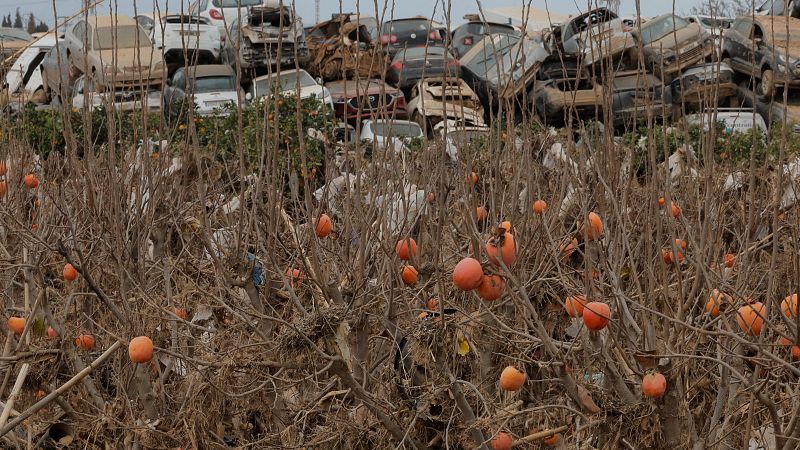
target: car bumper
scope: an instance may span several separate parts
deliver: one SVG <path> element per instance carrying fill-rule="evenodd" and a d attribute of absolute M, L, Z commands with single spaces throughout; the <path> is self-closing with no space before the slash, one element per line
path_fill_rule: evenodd
<path fill-rule="evenodd" d="M 690 67 L 698 64 L 709 59 L 714 53 L 715 48 L 713 44 L 712 45 L 702 46 L 698 48 L 702 49 L 698 52 L 688 52 L 682 55 L 669 64 L 665 64 L 662 58 L 658 57 L 654 58 L 653 63 L 654 69 L 663 76 L 672 75 L 677 74 Z"/>
<path fill-rule="evenodd" d="M 167 63 L 182 63 L 187 59 L 190 63 L 195 60 L 195 59 L 202 62 L 209 61 L 213 62 L 219 60 L 220 54 L 219 48 L 191 49 L 184 50 L 179 48 L 174 48 L 164 50 L 164 58 Z"/>
<path fill-rule="evenodd" d="M 680 92 L 675 92 L 675 102 L 694 103 L 703 103 L 708 104 L 713 103 L 713 98 L 722 99 L 729 98 L 736 95 L 737 91 L 737 85 L 732 82 L 722 83 L 718 84 L 709 82 L 710 83 L 698 83 L 687 88 Z"/>
<path fill-rule="evenodd" d="M 284 45 L 279 52 L 277 45 L 261 44 L 256 43 L 251 45 L 242 45 L 239 51 L 240 66 L 247 69 L 252 68 L 274 66 L 284 66 L 292 64 L 296 62 L 305 63 L 309 58 L 309 51 L 307 47 L 298 47 L 295 52 L 295 47 L 291 45 Z"/>

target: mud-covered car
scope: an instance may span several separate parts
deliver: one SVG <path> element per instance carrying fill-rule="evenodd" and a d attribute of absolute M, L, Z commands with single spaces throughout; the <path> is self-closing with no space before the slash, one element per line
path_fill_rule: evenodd
<path fill-rule="evenodd" d="M 770 98 L 773 96 L 778 86 L 800 87 L 800 19 L 790 17 L 768 16 L 744 16 L 736 19 L 731 28 L 725 31 L 722 57 L 735 71 L 745 76 L 757 80 L 757 91 L 759 95 Z"/>
<path fill-rule="evenodd" d="M 421 47 L 446 47 L 446 43 L 449 33 L 445 26 L 425 17 L 419 17 L 390 20 L 385 21 L 382 26 L 380 32 L 380 42 L 383 46 L 389 58 L 393 58 L 396 53 L 406 48 Z"/>
<path fill-rule="evenodd" d="M 469 14 L 464 16 L 464 19 L 469 21 L 453 30 L 451 40 L 451 50 L 456 57 L 460 57 L 464 55 L 476 44 L 486 36 L 498 34 L 508 34 L 517 36 L 521 36 L 522 33 L 515 27 L 506 23 L 498 23 L 483 20 L 481 16 L 477 14 Z"/>
<path fill-rule="evenodd" d="M 422 80 L 413 88 L 407 110 L 411 120 L 420 124 L 424 130 L 430 133 L 435 125 L 444 120 L 449 120 L 468 125 L 484 125 L 483 109 L 477 96 L 463 80 L 456 78 L 434 78 Z"/>
<path fill-rule="evenodd" d="M 341 14 L 335 16 L 332 20 L 319 23 L 310 29 L 307 36 L 307 43 L 310 54 L 308 69 L 313 76 L 329 81 L 344 78 L 379 78 L 385 73 L 387 62 L 382 47 L 373 42 L 371 26 L 375 18 Z"/>
<path fill-rule="evenodd" d="M 133 18 L 121 15 L 113 16 L 91 16 L 77 21 L 67 31 L 64 38 L 67 50 L 67 57 L 71 70 L 76 75 L 82 73 L 89 75 L 98 86 L 131 87 L 135 86 L 142 87 L 160 87 L 163 83 L 166 67 L 161 52 L 154 50 L 153 44 L 146 32 Z"/>
<path fill-rule="evenodd" d="M 325 84 L 333 100 L 335 114 L 341 121 L 354 122 L 375 117 L 390 117 L 403 119 L 407 118 L 407 105 L 403 92 L 377 79 L 369 80 L 342 80 L 331 82 Z"/>
<path fill-rule="evenodd" d="M 228 38 L 225 42 L 222 59 L 225 63 L 235 67 L 237 62 L 242 69 L 259 69 L 292 65 L 297 61 L 302 66 L 307 62 L 309 55 L 304 27 L 301 18 L 293 14 L 292 8 L 277 0 L 267 0 L 262 5 L 249 7 L 245 16 L 231 24 Z"/>
<path fill-rule="evenodd" d="M 602 119 L 602 107 L 605 99 L 603 87 L 587 81 L 579 86 L 566 85 L 556 80 L 546 80 L 535 84 L 529 99 L 537 116 L 544 122 L 548 124 L 563 124 L 568 116 L 572 116 L 582 119 L 587 119 L 591 118 Z"/>
<path fill-rule="evenodd" d="M 691 23 L 685 19 L 672 14 L 665 14 L 647 22 L 640 29 L 632 32 L 633 37 L 642 44 L 642 56 L 645 66 L 651 71 L 660 75 L 663 79 L 667 79 L 680 72 L 686 68 L 709 59 L 714 52 L 715 44 L 713 37 L 704 31 L 698 23 Z"/>
<path fill-rule="evenodd" d="M 499 34 L 485 37 L 463 56 L 459 59 L 462 72 L 462 77 L 477 95 L 486 109 L 496 102 L 497 95 L 496 88 L 496 80 L 489 78 L 496 73 L 495 66 L 502 61 L 507 54 L 512 51 L 522 38 L 517 36 Z"/>
<path fill-rule="evenodd" d="M 402 50 L 396 53 L 386 73 L 386 81 L 391 84 L 396 85 L 406 93 L 420 80 L 425 78 L 454 77 L 459 77 L 461 70 L 459 61 L 443 47 L 415 47 Z"/>
<path fill-rule="evenodd" d="M 698 105 L 710 105 L 721 104 L 726 100 L 736 96 L 737 92 L 737 86 L 734 80 L 734 71 L 728 64 L 711 62 L 690 67 L 683 71 L 671 84 L 673 102 L 677 105 L 683 104 Z"/>
<path fill-rule="evenodd" d="M 19 29 L 3 27 L 0 27 L 0 66 L 2 66 L 2 62 L 16 54 L 22 49 L 28 46 L 33 39 L 31 35 L 24 31 Z"/>
<path fill-rule="evenodd" d="M 653 74 L 634 71 L 618 72 L 611 83 L 613 89 L 610 114 L 615 126 L 628 126 L 647 120 L 647 118 L 662 119 L 671 115 L 673 102 L 670 86 L 664 86 L 662 81 Z"/>
<path fill-rule="evenodd" d="M 755 9 L 755 15 L 792 16 L 790 17 L 800 18 L 800 1 L 796 0 L 766 0 Z"/>
<path fill-rule="evenodd" d="M 575 17 L 563 25 L 552 30 L 544 39 L 545 46 L 551 54 L 568 55 L 578 58 L 584 66 L 591 66 L 605 59 L 621 59 L 627 51 L 635 46 L 634 40 L 621 19 L 612 11 L 606 8 L 598 8 Z"/>

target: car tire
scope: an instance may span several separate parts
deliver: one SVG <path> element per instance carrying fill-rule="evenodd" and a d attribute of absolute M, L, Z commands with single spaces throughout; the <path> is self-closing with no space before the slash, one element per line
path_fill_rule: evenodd
<path fill-rule="evenodd" d="M 772 98 L 775 92 L 775 88 L 774 71 L 770 69 L 767 69 L 762 72 L 761 80 L 758 84 L 757 88 L 758 87 L 757 91 L 760 96 L 766 98 Z"/>

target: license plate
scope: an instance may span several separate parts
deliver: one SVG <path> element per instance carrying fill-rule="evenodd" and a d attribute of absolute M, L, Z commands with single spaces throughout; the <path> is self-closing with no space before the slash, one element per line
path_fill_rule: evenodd
<path fill-rule="evenodd" d="M 680 49 L 679 52 L 680 54 L 684 54 L 693 50 L 698 46 L 696 44 Z"/>

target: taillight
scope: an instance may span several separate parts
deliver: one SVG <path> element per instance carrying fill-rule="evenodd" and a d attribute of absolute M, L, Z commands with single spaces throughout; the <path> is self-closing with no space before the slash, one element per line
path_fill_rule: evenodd
<path fill-rule="evenodd" d="M 391 64 L 390 67 L 395 70 L 402 70 L 404 66 L 404 64 L 400 61 L 396 61 Z"/>
<path fill-rule="evenodd" d="M 460 67 L 460 61 L 456 59 L 451 59 L 448 64 L 448 66 Z"/>
<path fill-rule="evenodd" d="M 395 43 L 399 40 L 398 39 L 396 35 L 390 35 L 386 34 L 381 36 L 380 40 L 383 45 L 387 45 L 391 43 Z"/>
<path fill-rule="evenodd" d="M 442 40 L 442 36 L 440 35 L 438 31 L 431 31 L 429 34 L 429 38 L 432 40 Z"/>
<path fill-rule="evenodd" d="M 209 11 L 209 14 L 212 19 L 219 20 L 223 20 L 224 18 L 220 10 L 212 9 Z"/>
<path fill-rule="evenodd" d="M 473 38 L 471 37 L 465 37 L 463 40 L 463 44 L 467 46 L 472 46 L 473 44 Z"/>

